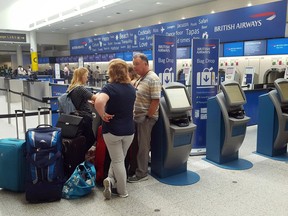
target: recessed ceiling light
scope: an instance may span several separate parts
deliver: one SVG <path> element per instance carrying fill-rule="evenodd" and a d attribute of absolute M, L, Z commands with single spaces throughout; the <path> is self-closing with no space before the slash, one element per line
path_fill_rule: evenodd
<path fill-rule="evenodd" d="M 107 15 L 107 18 L 111 18 L 110 14 L 108 17 Z"/>
<path fill-rule="evenodd" d="M 93 23 L 95 21 L 91 20 L 90 19 L 89 23 Z"/>
<path fill-rule="evenodd" d="M 107 35 L 108 34 L 111 32 L 107 31 Z"/>
<path fill-rule="evenodd" d="M 211 14 L 214 14 L 216 12 L 213 10 L 212 9 Z"/>
<path fill-rule="evenodd" d="M 252 3 L 251 2 L 247 4 L 248 7 L 252 6 Z"/>
<path fill-rule="evenodd" d="M 80 26 L 77 24 L 73 25 L 76 26 Z"/>
<path fill-rule="evenodd" d="M 156 5 L 161 5 L 163 3 L 160 2 L 156 2 Z"/>
<path fill-rule="evenodd" d="M 187 18 L 183 17 L 181 19 L 183 20 Z"/>
<path fill-rule="evenodd" d="M 135 10 L 130 9 L 129 12 L 133 12 Z"/>
<path fill-rule="evenodd" d="M 97 33 L 95 33 L 94 36 L 97 36 Z"/>

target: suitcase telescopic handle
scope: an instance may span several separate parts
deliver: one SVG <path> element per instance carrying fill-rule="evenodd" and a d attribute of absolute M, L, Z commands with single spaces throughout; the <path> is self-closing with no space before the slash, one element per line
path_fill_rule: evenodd
<path fill-rule="evenodd" d="M 23 119 L 23 131 L 26 132 L 26 119 L 25 110 L 15 110 L 16 125 L 16 129 L 17 139 L 19 139 L 19 132 L 18 117 L 18 113 L 22 113 Z"/>
<path fill-rule="evenodd" d="M 42 124 L 41 123 L 40 119 L 41 111 L 49 111 L 49 117 L 48 115 L 49 119 L 49 123 L 50 125 L 52 121 L 51 120 L 52 111 L 50 110 L 53 110 L 49 107 L 38 107 L 38 125 Z M 44 116 L 44 124 L 48 124 L 47 121 L 47 120 Z"/>

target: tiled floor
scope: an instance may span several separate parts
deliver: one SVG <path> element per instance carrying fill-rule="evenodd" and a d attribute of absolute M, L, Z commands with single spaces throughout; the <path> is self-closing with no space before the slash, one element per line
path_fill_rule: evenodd
<path fill-rule="evenodd" d="M 255 153 L 256 147 L 257 126 L 252 126 L 247 129 L 247 134 L 239 152 L 239 158 L 244 159 L 253 163 L 253 167 L 246 170 L 232 170 L 220 168 L 204 160 L 205 156 L 191 156 L 188 161 L 188 169 L 196 173 L 200 176 L 200 181 L 194 184 L 187 186 L 172 186 L 161 183 L 154 178 L 150 176 L 148 180 L 140 183 L 128 183 L 129 198 L 114 198 L 110 200 L 104 200 L 102 193 L 102 188 L 95 188 L 92 194 L 81 199 L 73 200 L 67 200 L 63 199 L 59 202 L 39 204 L 28 204 L 25 200 L 25 195 L 11 192 L 0 189 L 0 216 L 38 216 L 46 215 L 57 216 L 102 215 L 125 216 L 130 215 L 134 216 L 151 215 L 163 215 L 195 216 L 199 215 L 210 216 L 216 215 L 223 216 L 241 216 L 245 215 L 262 216 L 288 216 L 288 156 L 282 161 L 268 158 Z M 0 138 L 9 137 L 15 137 L 15 122 L 9 125 L 7 119 L 0 119 Z M 37 122 L 37 118 L 29 117 L 27 127 L 34 127 Z M 0 108 L 1 114 L 7 113 L 5 105 Z M 6 103 L 0 95 L 0 104 Z M 12 107 L 20 106 L 20 104 L 14 103 Z"/>

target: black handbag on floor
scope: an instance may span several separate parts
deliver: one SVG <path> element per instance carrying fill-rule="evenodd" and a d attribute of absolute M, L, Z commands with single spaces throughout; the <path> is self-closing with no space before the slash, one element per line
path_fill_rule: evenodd
<path fill-rule="evenodd" d="M 62 137 L 65 138 L 74 138 L 81 135 L 83 131 L 83 117 L 75 115 L 63 114 L 61 114 L 58 119 L 56 126 L 62 129 Z"/>

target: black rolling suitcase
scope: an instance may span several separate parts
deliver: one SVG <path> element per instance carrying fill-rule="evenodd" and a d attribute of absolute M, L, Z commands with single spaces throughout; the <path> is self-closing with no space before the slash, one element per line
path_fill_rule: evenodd
<path fill-rule="evenodd" d="M 64 182 L 63 160 L 62 151 L 62 144 L 61 129 L 52 126 L 47 124 L 39 125 L 35 128 L 31 128 L 27 130 L 26 135 L 27 166 L 26 185 L 25 191 L 26 193 L 26 199 L 28 202 L 35 203 L 48 202 L 60 200 L 62 196 L 62 190 Z M 49 117 L 51 118 L 51 108 L 38 108 L 38 117 L 40 122 L 40 116 L 41 110 L 49 110 Z"/>
<path fill-rule="evenodd" d="M 79 137 L 71 138 L 62 138 L 63 151 L 64 163 L 64 173 L 66 178 L 69 178 L 74 171 L 77 166 L 81 163 L 85 161 L 86 147 L 86 138 L 83 136 L 77 136 Z"/>

